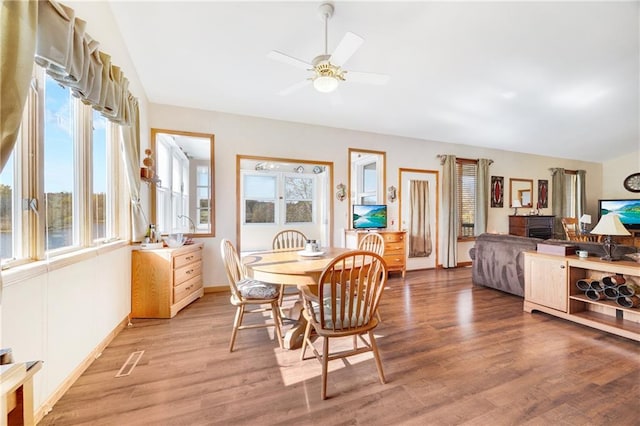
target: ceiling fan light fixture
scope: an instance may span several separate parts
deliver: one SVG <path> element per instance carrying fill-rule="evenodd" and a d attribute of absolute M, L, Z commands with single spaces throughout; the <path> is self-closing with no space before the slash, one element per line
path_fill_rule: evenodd
<path fill-rule="evenodd" d="M 338 87 L 339 83 L 338 79 L 333 76 L 319 76 L 313 79 L 313 84 L 314 88 L 319 92 L 326 93 L 332 92 Z"/>

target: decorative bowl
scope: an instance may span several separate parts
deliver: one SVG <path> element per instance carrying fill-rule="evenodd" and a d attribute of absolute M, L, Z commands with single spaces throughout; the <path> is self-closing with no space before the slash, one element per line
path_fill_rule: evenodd
<path fill-rule="evenodd" d="M 170 234 L 166 237 L 164 238 L 164 242 L 166 243 L 169 248 L 175 248 L 180 247 L 185 244 L 186 240 L 185 236 L 181 233 L 177 233 L 175 234 Z"/>

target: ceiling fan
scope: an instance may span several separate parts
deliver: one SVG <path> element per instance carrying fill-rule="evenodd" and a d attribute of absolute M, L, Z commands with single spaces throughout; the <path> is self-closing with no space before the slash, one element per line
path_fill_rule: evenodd
<path fill-rule="evenodd" d="M 272 59 L 298 67 L 314 73 L 311 77 L 286 88 L 278 93 L 282 95 L 287 95 L 311 83 L 318 92 L 326 93 L 334 91 L 342 81 L 350 81 L 369 84 L 380 85 L 386 84 L 389 79 L 388 75 L 366 72 L 348 71 L 341 68 L 364 42 L 363 38 L 351 32 L 347 32 L 332 54 L 328 54 L 328 22 L 334 12 L 334 6 L 328 2 L 319 6 L 319 13 L 324 22 L 325 31 L 324 48 L 324 54 L 318 55 L 309 63 L 277 51 L 271 51 L 267 56 Z"/>

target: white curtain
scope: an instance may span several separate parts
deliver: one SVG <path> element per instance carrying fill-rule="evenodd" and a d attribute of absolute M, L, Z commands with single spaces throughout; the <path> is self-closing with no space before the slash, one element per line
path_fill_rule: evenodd
<path fill-rule="evenodd" d="M 476 236 L 486 232 L 488 217 L 488 208 L 490 201 L 490 180 L 489 167 L 493 160 L 485 159 L 478 159 L 477 168 L 476 184 L 475 215 L 474 232 Z"/>
<path fill-rule="evenodd" d="M 458 215 L 457 210 L 457 186 L 456 157 L 452 155 L 447 155 L 442 157 L 443 173 L 443 186 L 442 227 L 444 235 L 443 239 L 442 264 L 443 268 L 457 267 L 457 232 L 458 226 L 457 219 Z"/>
<path fill-rule="evenodd" d="M 585 186 L 586 180 L 586 170 L 577 170 L 576 173 L 576 187 L 575 187 L 573 204 L 575 205 L 575 217 L 579 218 L 585 213 L 586 205 L 586 190 Z"/>

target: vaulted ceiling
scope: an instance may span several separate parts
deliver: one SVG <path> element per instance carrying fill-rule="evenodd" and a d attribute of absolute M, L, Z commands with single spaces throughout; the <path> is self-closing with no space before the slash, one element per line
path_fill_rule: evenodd
<path fill-rule="evenodd" d="M 385 86 L 369 85 L 347 80 L 330 94 L 316 92 L 309 84 L 283 97 L 277 93 L 311 76 L 311 72 L 266 57 L 274 49 L 309 63 L 324 50 L 324 24 L 317 11 L 321 2 L 231 2 L 111 1 L 112 10 L 147 95 L 151 102 L 437 141 L 601 162 L 639 149 L 639 3 L 635 1 L 480 2 L 391 2 L 334 1 L 335 12 L 328 24 L 328 50 L 331 54 L 347 31 L 360 35 L 365 41 L 344 65 L 347 70 L 383 73 L 391 77 Z"/>

